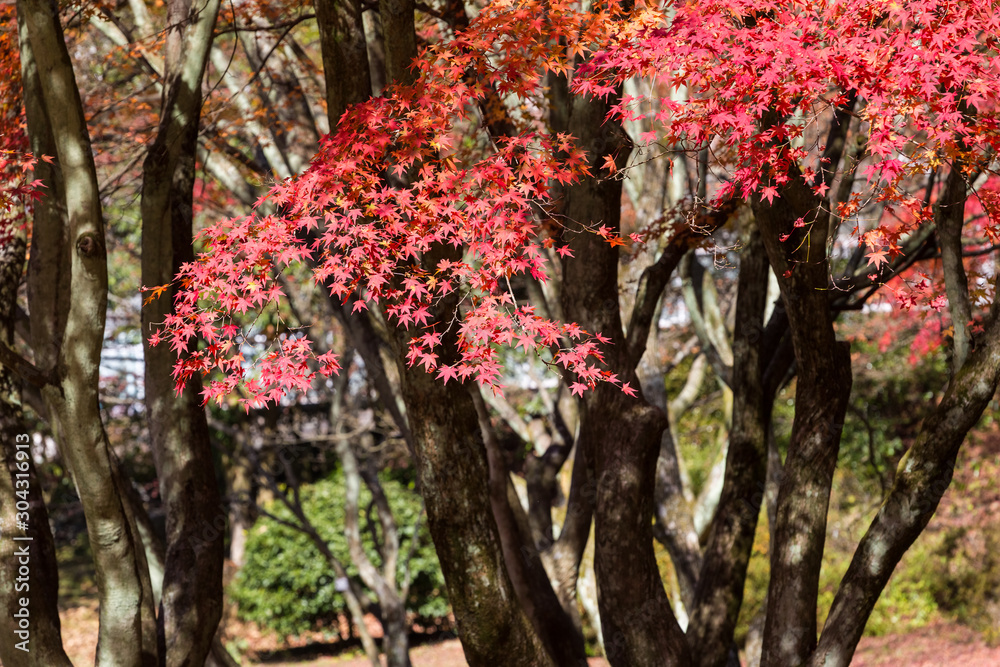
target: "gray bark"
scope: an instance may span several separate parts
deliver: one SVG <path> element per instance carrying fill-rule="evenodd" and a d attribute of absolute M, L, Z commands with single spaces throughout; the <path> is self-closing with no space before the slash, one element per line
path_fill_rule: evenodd
<path fill-rule="evenodd" d="M 400 548 L 398 530 L 376 475 L 369 475 L 366 480 L 378 507 L 378 514 L 382 529 L 380 553 L 382 557 L 381 567 L 376 567 L 367 556 L 363 548 L 360 530 L 360 516 L 359 497 L 362 479 L 358 460 L 347 438 L 336 441 L 336 449 L 344 474 L 346 494 L 345 511 L 345 534 L 349 546 L 351 558 L 366 586 L 376 594 L 382 609 L 384 630 L 384 645 L 388 667 L 410 667 L 407 616 L 405 603 L 407 592 L 405 586 L 401 589 L 397 583 L 396 572 Z"/>
<path fill-rule="evenodd" d="M 965 206 L 967 199 L 967 188 L 961 161 L 955 161 L 946 180 L 940 198 L 935 207 L 935 219 L 941 250 L 942 268 L 944 275 L 946 292 L 953 328 L 952 373 L 957 373 L 963 366 L 972 346 L 970 321 L 972 316 L 967 277 L 963 261 L 962 229 L 965 221 Z"/>
<path fill-rule="evenodd" d="M 174 392 L 172 371 L 178 356 L 168 345 L 151 346 L 144 336 L 145 370 L 145 404 L 148 417 L 151 446 L 167 517 L 163 588 L 158 626 L 162 666 L 203 665 L 222 614 L 222 565 L 226 515 L 218 491 L 208 429 L 200 394 L 200 380 L 194 377 L 179 396 Z M 173 28 L 168 31 L 164 59 L 164 77 L 158 132 L 143 165 L 141 208 L 142 222 L 142 283 L 150 287 L 171 283 L 182 263 L 194 260 L 192 245 L 193 192 L 200 112 L 202 102 L 201 87 L 220 0 L 170 0 L 166 18 Z M 157 299 L 143 303 L 142 314 L 143 327 L 156 327 L 172 312 L 173 288 Z"/>

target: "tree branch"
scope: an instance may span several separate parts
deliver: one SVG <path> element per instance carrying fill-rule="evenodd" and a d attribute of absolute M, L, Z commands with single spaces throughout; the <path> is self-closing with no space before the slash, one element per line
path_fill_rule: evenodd
<path fill-rule="evenodd" d="M 279 30 L 289 29 L 305 21 L 316 18 L 316 14 L 308 13 L 280 23 L 258 26 L 230 26 L 226 28 L 220 29 L 215 32 L 216 36 L 226 34 L 241 32 L 255 32 Z"/>
<path fill-rule="evenodd" d="M 46 372 L 39 369 L 4 343 L 0 341 L 0 362 L 21 378 L 25 382 L 40 389 L 57 381 L 55 375 L 52 371 Z"/>
<path fill-rule="evenodd" d="M 968 431 L 976 424 L 1000 384 L 1000 304 L 994 303 L 980 343 L 955 374 L 939 404 L 929 411 L 914 444 L 900 462 L 892 489 L 859 545 L 838 590 L 816 649 L 809 659 L 810 666 L 847 667 L 873 608 L 897 563 L 927 525 L 952 477 L 957 455 Z"/>
<path fill-rule="evenodd" d="M 640 277 L 634 307 L 629 320 L 626 339 L 629 356 L 633 368 L 637 365 L 645 351 L 652 321 L 658 311 L 659 302 L 672 274 L 686 253 L 725 224 L 737 209 L 739 202 L 735 199 L 731 199 L 715 210 L 707 212 L 690 221 L 680 221 L 674 225 L 673 233 L 658 260 L 644 271 Z"/>

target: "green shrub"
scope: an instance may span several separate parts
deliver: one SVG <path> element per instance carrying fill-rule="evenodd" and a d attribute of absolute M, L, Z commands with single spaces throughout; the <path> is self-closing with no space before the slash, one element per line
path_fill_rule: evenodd
<path fill-rule="evenodd" d="M 928 579 L 931 584 L 934 596 L 943 610 L 947 611 L 959 621 L 984 633 L 985 640 L 992 645 L 1000 644 L 1000 526 L 992 524 L 984 528 L 955 528 L 946 532 L 935 552 L 936 558 L 931 560 L 932 570 Z"/>
<path fill-rule="evenodd" d="M 245 564 L 232 584 L 230 592 L 242 619 L 255 622 L 284 636 L 295 635 L 331 624 L 347 612 L 343 596 L 335 590 L 335 574 L 308 536 L 265 516 L 249 532 L 246 547 Z M 324 480 L 301 487 L 302 508 L 333 553 L 344 565 L 350 577 L 363 587 L 354 565 L 350 560 L 348 544 L 344 535 L 345 495 L 343 475 L 339 471 Z M 410 562 L 412 583 L 407 604 L 410 611 L 424 621 L 443 618 L 449 612 L 443 577 L 425 521 L 421 521 L 417 547 Z M 402 581 L 405 557 L 409 552 L 415 528 L 422 506 L 419 496 L 400 482 L 383 475 L 382 484 L 396 520 L 401 542 L 398 580 Z M 362 541 L 369 558 L 376 564 L 380 563 L 371 535 L 372 529 L 382 535 L 376 512 L 366 514 L 372 495 L 363 484 L 360 496 Z M 267 512 L 283 520 L 294 522 L 292 515 L 279 500 L 266 507 Z"/>

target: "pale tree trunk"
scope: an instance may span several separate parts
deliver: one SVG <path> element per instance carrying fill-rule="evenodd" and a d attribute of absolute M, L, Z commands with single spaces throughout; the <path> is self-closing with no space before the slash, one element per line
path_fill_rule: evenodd
<path fill-rule="evenodd" d="M 306 514 L 301 502 L 299 483 L 295 472 L 287 459 L 282 458 L 284 478 L 289 482 L 280 488 L 276 476 L 261 468 L 267 488 L 291 513 L 295 518 L 294 522 L 280 518 L 259 507 L 260 512 L 275 522 L 302 533 L 307 536 L 334 572 L 337 578 L 348 582 L 346 589 L 342 593 L 351 618 L 355 625 L 366 657 L 374 667 L 380 667 L 379 650 L 365 624 L 365 607 L 362 590 L 348 577 L 346 568 L 331 550 L 329 545 Z"/>
<path fill-rule="evenodd" d="M 222 614 L 222 571 L 225 516 L 217 486 L 208 428 L 200 394 L 201 382 L 194 378 L 180 395 L 174 393 L 172 370 L 178 355 L 166 345 L 152 347 L 144 335 L 145 369 L 145 400 L 153 456 L 167 516 L 163 590 L 158 626 L 163 666 L 203 665 Z M 158 131 L 144 163 L 141 205 L 142 219 L 142 283 L 150 287 L 170 283 L 183 262 L 192 261 L 192 203 L 203 76 L 220 0 L 170 0 L 167 9 L 168 30 L 164 62 L 164 79 Z M 143 329 L 158 326 L 172 310 L 172 288 L 159 298 L 143 303 L 142 314 Z"/>
<path fill-rule="evenodd" d="M 372 475 L 367 481 L 377 507 L 382 533 L 379 551 L 382 557 L 381 568 L 375 566 L 364 551 L 361 535 L 359 501 L 362 478 L 359 462 L 347 437 L 336 440 L 335 448 L 343 471 L 345 483 L 345 534 L 349 547 L 351 560 L 357 568 L 363 582 L 378 598 L 381 608 L 384 633 L 383 648 L 387 658 L 387 667 L 410 667 L 407 616 L 405 602 L 408 592 L 405 585 L 402 591 L 397 585 L 397 565 L 400 552 L 399 535 L 394 519 L 376 476 Z"/>
<path fill-rule="evenodd" d="M 967 277 L 962 257 L 963 247 L 961 235 L 965 220 L 965 206 L 967 199 L 966 175 L 962 173 L 963 162 L 957 159 L 951 168 L 939 200 L 935 206 L 935 218 L 941 251 L 942 269 L 944 273 L 946 292 L 953 328 L 952 373 L 957 373 L 962 367 L 972 347 L 972 340 L 970 323 L 972 316 Z"/>
<path fill-rule="evenodd" d="M 63 649 L 58 611 L 58 573 L 53 540 L 39 479 L 36 473 L 32 453 L 33 435 L 25 430 L 22 411 L 20 381 L 6 364 L 0 367 L 0 632 L 4 638 L 0 645 L 0 661 L 8 667 L 72 667 Z M 23 232 L 17 232 L 10 221 L 0 220 L 0 232 L 7 240 L 0 247 L 0 342 L 6 354 L 13 342 L 14 318 L 17 294 L 24 265 L 26 245 Z"/>
<path fill-rule="evenodd" d="M 52 155 L 63 181 L 46 182 L 52 203 L 36 214 L 29 268 L 29 302 L 37 363 L 52 379 L 41 391 L 83 506 L 96 568 L 100 605 L 100 624 L 97 653 L 97 665 L 148 666 L 157 665 L 155 617 L 148 571 L 136 524 L 125 499 L 100 414 L 98 402 L 98 376 L 107 305 L 107 271 L 104 229 L 93 156 L 79 94 L 55 6 L 41 0 L 23 0 L 17 4 L 19 17 L 24 19 L 21 45 L 28 127 L 36 154 Z"/>

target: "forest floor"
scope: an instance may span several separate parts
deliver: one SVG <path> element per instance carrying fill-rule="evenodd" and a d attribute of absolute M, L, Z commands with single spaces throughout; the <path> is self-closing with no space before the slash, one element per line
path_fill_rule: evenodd
<path fill-rule="evenodd" d="M 980 634 L 958 624 L 937 624 L 908 634 L 862 638 L 851 667 L 994 667 L 1000 664 L 1000 648 L 989 648 Z M 452 639 L 417 647 L 411 650 L 412 667 L 466 667 L 459 640 Z M 306 661 L 254 663 L 271 667 L 369 667 L 370 663 L 364 657 L 324 657 Z M 601 658 L 591 658 L 589 667 L 607 667 L 607 662 Z"/>
<path fill-rule="evenodd" d="M 1000 664 L 1000 647 L 988 647 L 981 634 L 957 623 L 937 623 L 908 633 L 862 638 L 851 665 L 855 667 L 994 667 Z M 77 665 L 93 664 L 96 636 L 96 607 L 81 606 L 66 610 L 62 613 L 64 643 L 72 661 Z M 245 666 L 290 667 L 369 667 L 370 663 L 356 652 L 344 655 L 319 655 L 330 646 L 314 645 L 273 653 L 258 662 L 243 661 Z M 463 667 L 467 666 L 458 639 L 446 639 L 439 641 L 431 641 L 411 648 L 412 667 Z M 607 667 L 607 662 L 601 658 L 591 658 L 590 667 Z M 253 644 L 255 637 L 245 637 Z"/>
<path fill-rule="evenodd" d="M 934 614 L 922 628 L 895 624 L 898 631 L 862 639 L 852 662 L 853 667 L 1000 667 L 1000 646 L 988 646 L 983 634 L 941 614 Z M 928 534 L 947 529 L 961 529 L 974 538 L 996 522 L 1000 511 L 1000 423 L 995 422 L 990 429 L 971 438 L 959 460 L 952 485 L 928 528 Z M 345 642 L 331 642 L 337 633 L 317 634 L 282 642 L 273 633 L 263 632 L 253 624 L 240 622 L 229 608 L 225 622 L 224 640 L 248 657 L 241 663 L 246 666 L 293 667 L 370 667 L 355 644 L 345 649 Z M 88 560 L 77 557 L 60 567 L 62 636 L 66 650 L 74 665 L 93 664 L 96 645 L 98 610 L 92 568 Z M 459 641 L 451 633 L 413 634 L 411 654 L 413 667 L 466 667 Z M 964 555 L 973 571 L 983 568 L 997 559 L 980 550 Z M 381 628 L 372 617 L 367 625 L 374 636 L 379 636 Z M 905 617 L 909 603 L 904 599 L 895 611 Z M 604 659 L 592 658 L 591 667 L 606 666 Z M 1000 626 L 996 614 L 988 625 Z M 923 577 L 941 573 L 929 571 Z"/>

